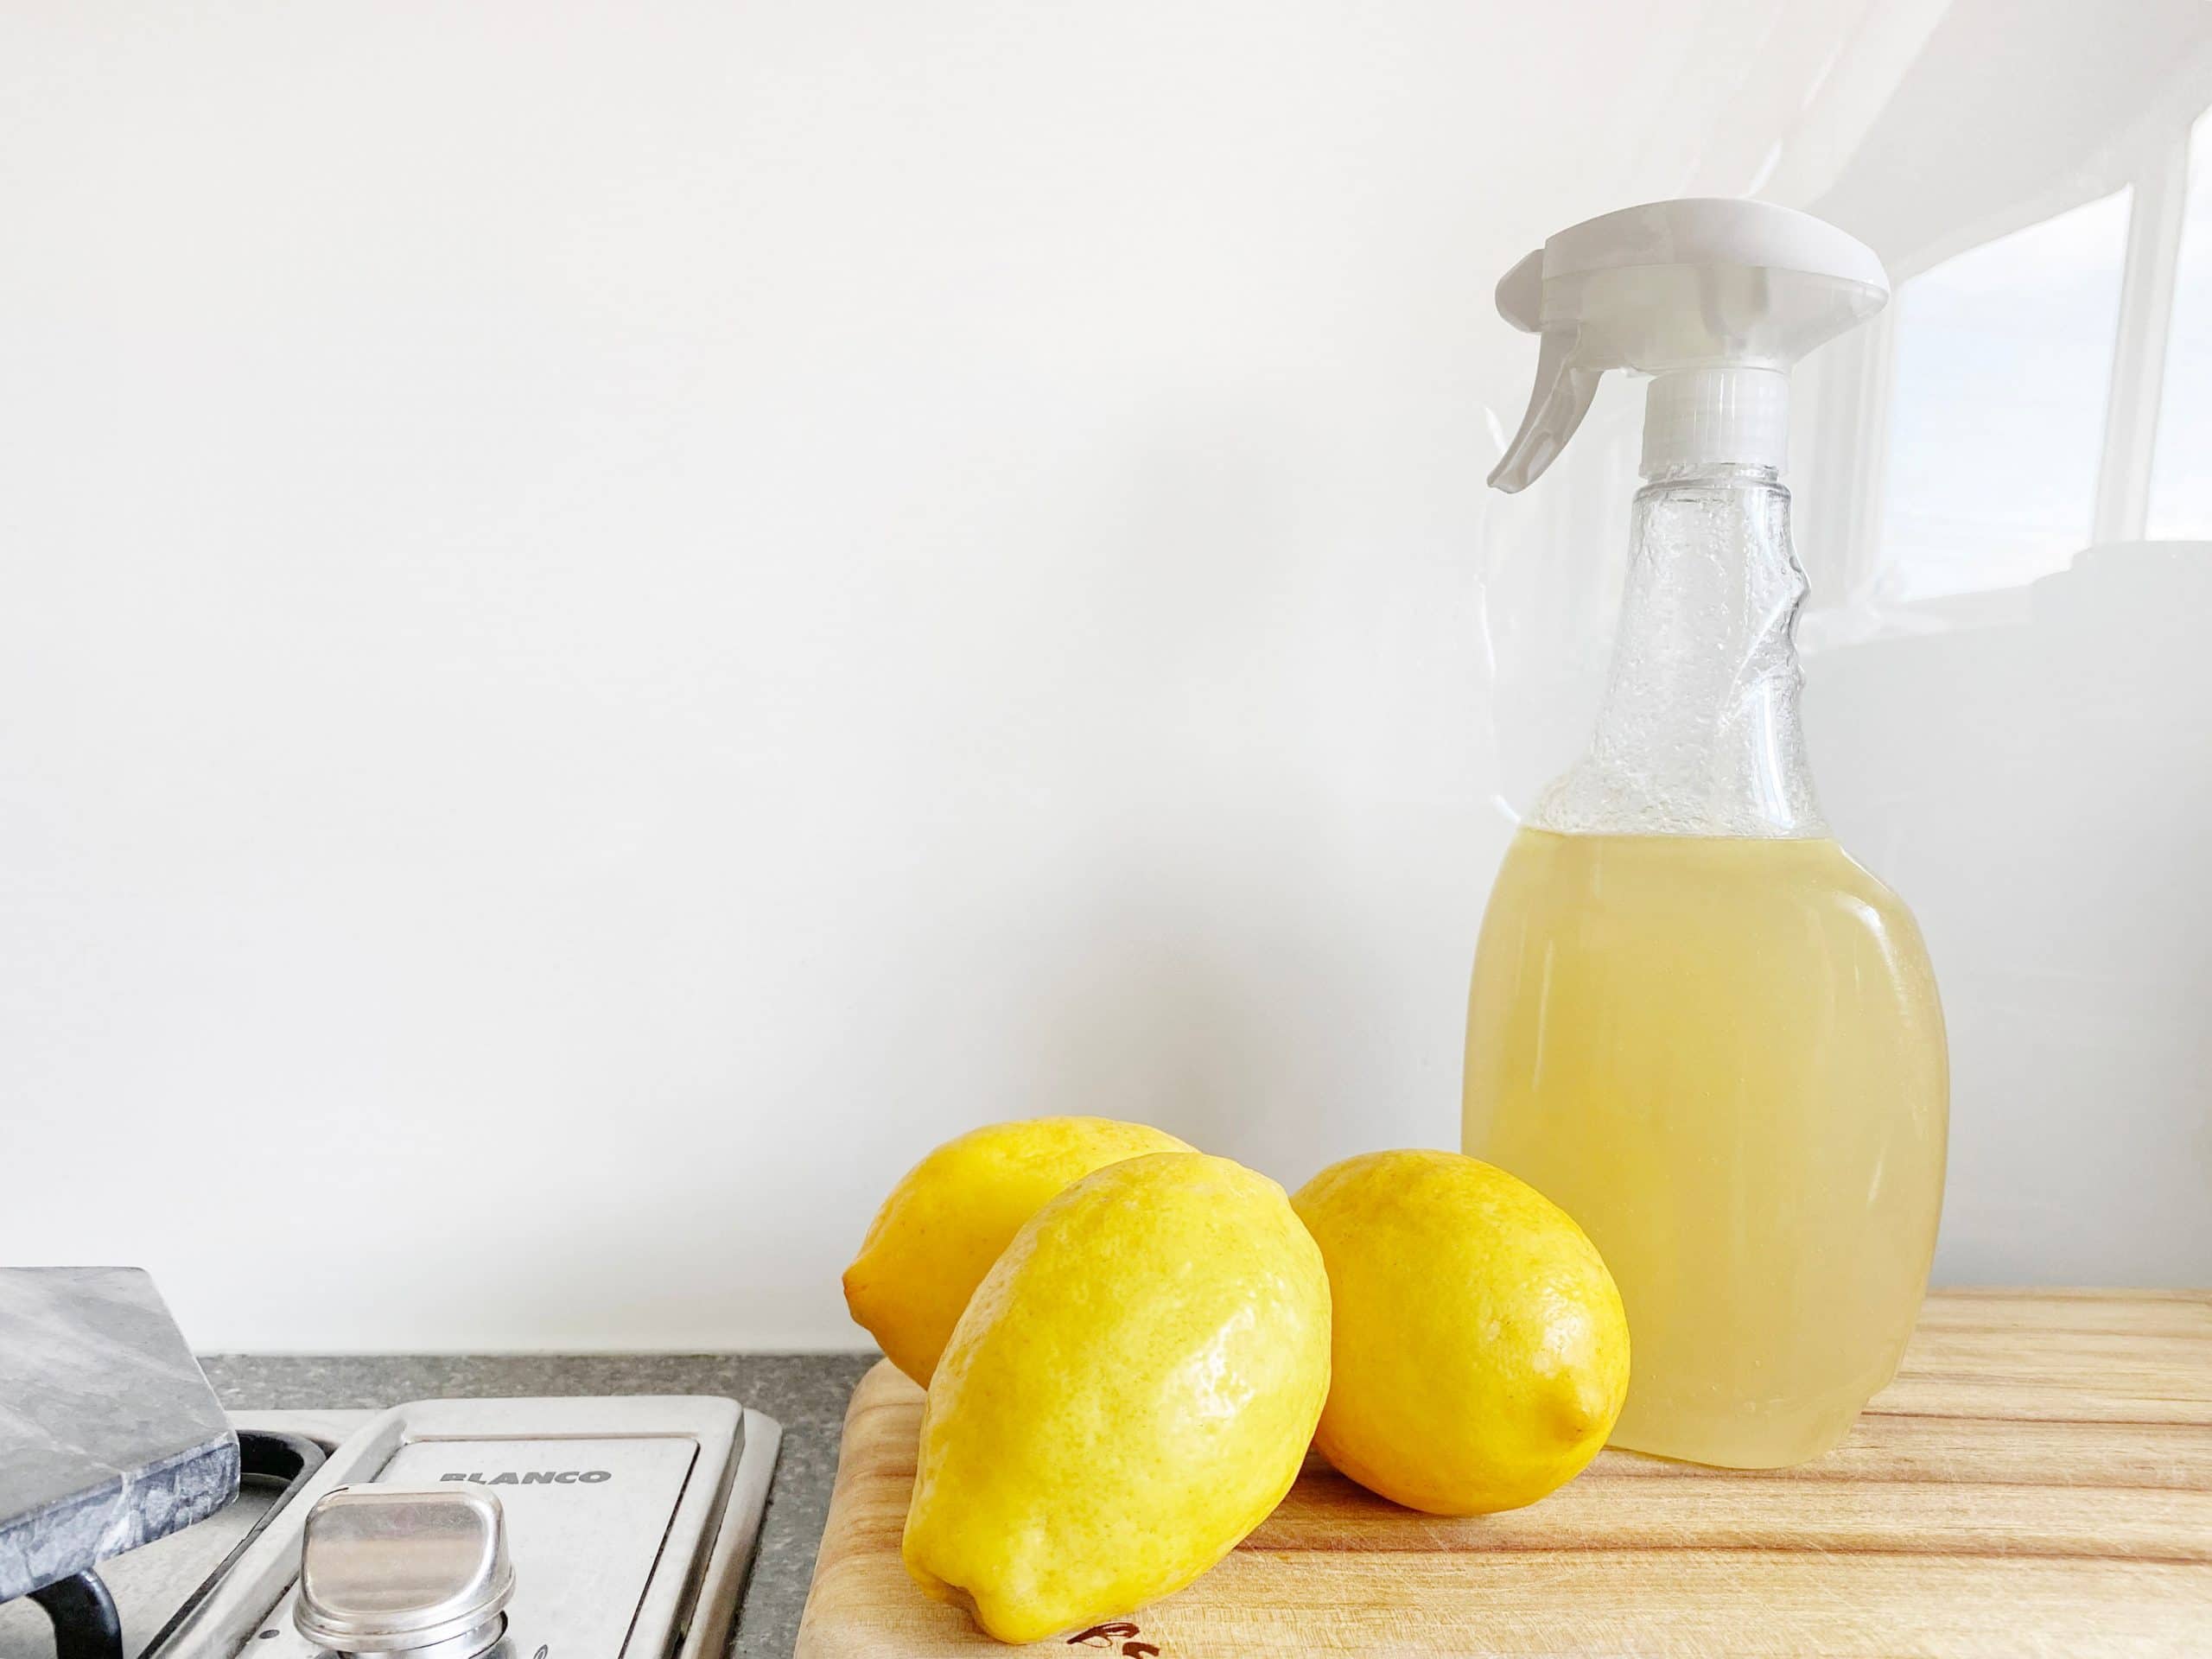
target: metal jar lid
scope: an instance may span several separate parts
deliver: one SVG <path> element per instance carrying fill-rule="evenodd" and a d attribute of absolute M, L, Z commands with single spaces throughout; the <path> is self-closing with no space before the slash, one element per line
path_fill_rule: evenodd
<path fill-rule="evenodd" d="M 435 1659 L 469 1659 L 499 1639 L 514 1583 L 498 1497 L 477 1487 L 457 1484 L 416 1489 L 367 1484 L 334 1488 L 316 1503 L 305 1520 L 295 1624 L 308 1642 L 339 1654 L 391 1654 L 436 1649 Z"/>

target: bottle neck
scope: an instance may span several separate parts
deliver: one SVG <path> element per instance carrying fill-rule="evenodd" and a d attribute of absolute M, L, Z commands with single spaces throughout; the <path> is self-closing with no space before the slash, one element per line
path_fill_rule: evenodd
<path fill-rule="evenodd" d="M 1808 587 L 1790 542 L 1789 498 L 1771 467 L 1707 463 L 1662 468 L 1635 497 L 1624 601 L 1605 697 L 1591 746 L 1581 761 L 1548 791 L 1531 822 L 1561 832 L 1785 838 L 1825 836 L 1802 734 L 1794 628 Z"/>
<path fill-rule="evenodd" d="M 1745 462 L 1771 473 L 1787 461 L 1789 430 L 1789 380 L 1785 371 L 1731 364 L 1675 370 L 1656 375 L 1647 388 L 1641 469 L 1646 479 L 1701 471 L 1743 469 Z"/>

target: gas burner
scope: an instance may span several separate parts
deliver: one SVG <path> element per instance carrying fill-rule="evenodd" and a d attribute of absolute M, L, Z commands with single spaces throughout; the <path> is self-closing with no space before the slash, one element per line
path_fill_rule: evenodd
<path fill-rule="evenodd" d="M 324 1654 L 405 1655 L 434 1659 L 718 1659 L 728 1642 L 781 1437 L 776 1422 L 730 1400 L 706 1395 L 421 1401 L 379 1413 L 233 1413 L 245 1481 L 238 1501 L 209 1518 L 99 1566 L 115 1599 L 105 1608 L 50 1604 L 54 1631 L 25 1601 L 0 1607 L 0 1659 L 321 1659 Z"/>

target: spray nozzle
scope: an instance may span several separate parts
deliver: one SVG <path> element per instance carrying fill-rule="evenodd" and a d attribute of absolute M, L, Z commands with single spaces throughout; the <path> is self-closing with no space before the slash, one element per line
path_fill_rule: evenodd
<path fill-rule="evenodd" d="M 1657 376 L 1647 402 L 1643 470 L 1647 476 L 1667 466 L 1730 461 L 1782 467 L 1787 445 L 1787 372 L 1802 355 L 1878 310 L 1889 296 L 1887 276 L 1871 249 L 1815 217 L 1767 203 L 1727 199 L 1681 199 L 1619 210 L 1563 230 L 1514 266 L 1497 286 L 1497 306 L 1507 321 L 1541 338 L 1536 381 L 1527 413 L 1488 482 L 1509 493 L 1526 487 L 1551 464 L 1583 421 L 1605 371 L 1625 368 Z"/>

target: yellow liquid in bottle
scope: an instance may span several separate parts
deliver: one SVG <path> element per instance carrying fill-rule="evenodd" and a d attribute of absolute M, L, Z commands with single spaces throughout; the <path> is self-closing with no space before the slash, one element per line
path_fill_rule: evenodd
<path fill-rule="evenodd" d="M 1523 829 L 1510 849 L 1486 910 L 1471 991 L 1465 1103 L 1465 1149 L 1524 1179 L 1577 1218 L 1618 1280 L 1630 1323 L 1632 1381 L 1613 1444 L 1726 1467 L 1777 1467 L 1813 1458 L 1842 1440 L 1866 1400 L 1891 1378 L 1919 1308 L 1934 1246 L 1945 1163 L 1948 1061 L 1937 992 L 1916 925 L 1899 899 L 1829 840 L 1567 835 Z"/>

